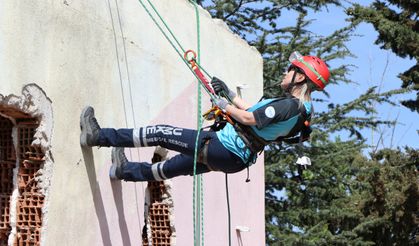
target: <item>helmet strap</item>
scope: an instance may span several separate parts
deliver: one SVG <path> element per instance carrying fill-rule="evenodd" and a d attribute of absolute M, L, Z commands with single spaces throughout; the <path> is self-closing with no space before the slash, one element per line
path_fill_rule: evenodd
<path fill-rule="evenodd" d="M 286 89 L 285 92 L 290 93 L 291 93 L 293 88 L 295 85 L 295 80 L 297 73 L 295 70 L 292 78 L 292 79 L 290 83 Z"/>

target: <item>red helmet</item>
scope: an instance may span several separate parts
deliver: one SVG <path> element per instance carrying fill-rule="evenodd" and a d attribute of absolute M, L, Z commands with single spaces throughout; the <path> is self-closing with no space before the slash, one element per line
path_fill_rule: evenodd
<path fill-rule="evenodd" d="M 330 73 L 328 68 L 324 61 L 319 58 L 315 56 L 303 56 L 297 52 L 293 52 L 290 57 L 291 64 L 301 69 L 317 87 L 319 90 L 323 90 L 329 81 Z"/>

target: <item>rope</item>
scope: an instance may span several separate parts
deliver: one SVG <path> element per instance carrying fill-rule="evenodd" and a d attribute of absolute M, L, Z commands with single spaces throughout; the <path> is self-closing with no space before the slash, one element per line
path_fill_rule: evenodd
<path fill-rule="evenodd" d="M 197 88 L 197 134 L 195 142 L 194 158 L 193 167 L 193 213 L 194 235 L 194 245 L 204 245 L 204 240 L 203 209 L 203 182 L 202 175 L 197 176 L 196 172 L 197 162 L 199 147 L 199 141 L 202 125 L 201 109 L 202 101 L 202 97 L 201 88 L 199 85 Z M 196 19 L 197 33 L 197 63 L 200 63 L 200 21 L 198 8 L 195 0 L 189 2 L 192 2 L 194 6 Z M 199 205 L 200 206 L 196 207 L 197 200 L 199 200 Z"/>
<path fill-rule="evenodd" d="M 149 3 L 153 10 L 159 18 L 168 32 L 169 32 L 173 39 L 182 51 L 184 54 L 186 51 L 180 43 L 170 28 L 164 20 L 153 4 L 149 1 L 151 0 L 147 0 L 148 4 Z M 195 12 L 197 20 L 197 31 L 198 35 L 197 39 L 198 43 L 198 53 L 199 55 L 200 38 L 199 31 L 200 27 L 199 20 L 199 14 L 197 6 L 196 0 L 189 0 L 189 2 L 191 2 L 194 4 Z M 211 77 L 207 71 L 200 65 L 200 62 L 198 58 L 197 62 L 197 66 L 209 77 Z"/>
<path fill-rule="evenodd" d="M 176 37 L 166 22 L 152 3 L 148 0 L 147 1 L 154 13 L 158 18 L 162 24 L 163 25 L 160 24 L 150 11 L 146 5 L 145 5 L 143 0 L 139 0 L 140 3 L 143 8 L 160 31 L 175 51 L 180 58 L 185 64 L 195 77 L 199 80 L 198 76 L 195 73 L 189 64 L 189 62 L 185 59 L 184 59 L 183 55 L 185 52 L 185 50 Z M 211 77 L 208 72 L 200 65 L 199 61 L 196 61 L 196 65 L 211 79 L 212 79 L 212 75 Z M 215 99 L 213 95 L 202 85 L 208 94 L 211 98 L 211 99 Z M 170 36 L 166 33 L 164 29 L 165 29 L 169 32 Z M 189 1 L 193 1 L 196 5 L 195 0 L 191 0 Z"/>
<path fill-rule="evenodd" d="M 229 197 L 228 180 L 228 175 L 226 172 L 225 177 L 226 193 L 227 206 L 228 216 L 228 230 L 229 246 L 231 246 L 231 217 L 230 206 Z"/>
<path fill-rule="evenodd" d="M 215 96 L 211 94 L 206 87 L 199 83 L 197 94 L 197 102 L 198 106 L 197 111 L 197 134 L 195 142 L 193 177 L 193 213 L 194 235 L 194 245 L 201 244 L 199 245 L 204 245 L 204 236 L 203 206 L 203 182 L 202 175 L 196 175 L 196 169 L 198 153 L 200 132 L 202 125 L 201 110 L 202 100 L 201 85 L 213 100 Z M 142 0 L 138 0 L 146 12 L 175 51 L 188 68 L 199 81 L 199 77 L 195 73 L 189 64 L 189 63 L 183 56 L 185 50 L 180 43 L 166 22 L 152 3 L 148 0 L 147 1 L 151 8 L 162 24 L 161 26 Z M 197 5 L 196 0 L 188 0 L 194 4 L 197 26 L 197 61 L 195 61 L 196 65 L 211 79 L 213 78 L 209 74 L 200 64 L 200 26 L 199 11 Z M 170 36 L 164 31 L 167 30 Z M 198 207 L 196 199 L 199 201 Z M 197 233 L 200 232 L 200 235 Z"/>
<path fill-rule="evenodd" d="M 115 26 L 110 0 L 108 0 L 108 7 L 111 20 L 112 28 L 114 36 L 115 49 L 117 58 L 117 63 L 119 75 L 120 85 L 121 90 L 123 107 L 125 119 L 125 126 L 128 127 L 128 113 L 126 107 L 125 96 L 124 96 L 122 72 L 121 66 L 119 58 L 120 56 L 120 52 L 117 45 L 117 36 Z M 132 95 L 130 75 L 128 65 L 127 54 L 124 35 L 122 27 L 120 14 L 119 9 L 118 2 L 119 1 L 115 0 L 116 8 L 117 15 L 123 43 L 123 49 L 127 79 L 129 87 L 129 95 L 131 106 L 132 116 L 134 120 L 134 129 L 136 126 L 135 115 L 133 105 L 133 99 Z M 136 207 L 139 208 L 138 195 L 137 189 L 137 185 L 135 182 L 134 186 L 135 190 L 135 199 Z M 139 209 L 137 209 L 137 215 L 139 226 L 142 229 L 140 216 Z M 142 182 L 141 185 L 144 197 L 144 186 Z M 132 153 L 133 152 L 129 151 L 130 157 L 132 160 Z M 138 148 L 138 156 L 140 156 Z"/>

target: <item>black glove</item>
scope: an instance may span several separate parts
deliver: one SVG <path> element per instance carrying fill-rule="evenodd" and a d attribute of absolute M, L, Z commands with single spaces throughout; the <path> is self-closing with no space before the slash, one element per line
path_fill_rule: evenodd
<path fill-rule="evenodd" d="M 229 97 L 230 99 L 234 99 L 236 97 L 236 93 L 228 88 L 228 86 L 221 80 L 216 77 L 213 77 L 211 81 L 211 85 L 213 88 L 216 95 L 225 95 Z"/>

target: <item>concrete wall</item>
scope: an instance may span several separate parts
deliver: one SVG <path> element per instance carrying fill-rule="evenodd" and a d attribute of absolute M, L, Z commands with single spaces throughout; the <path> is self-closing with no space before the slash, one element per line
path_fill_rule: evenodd
<path fill-rule="evenodd" d="M 108 177 L 111 149 L 103 148 L 81 149 L 79 145 L 79 115 L 84 105 L 92 105 L 95 109 L 100 124 L 105 127 L 135 127 L 157 123 L 163 123 L 185 127 L 196 128 L 197 100 L 195 79 L 146 14 L 137 0 L 95 0 L 85 1 L 67 0 L 59 1 L 7 0 L 0 3 L 0 95 L 21 95 L 23 86 L 30 83 L 38 85 L 52 102 L 53 118 L 53 130 L 51 143 L 51 154 L 53 163 L 49 202 L 45 210 L 45 231 L 41 236 L 45 245 L 139 245 L 143 223 L 143 197 L 146 183 L 111 182 Z M 217 20 L 212 20 L 204 10 L 200 9 L 201 25 L 201 63 L 211 74 L 224 79 L 232 89 L 239 84 L 248 84 L 249 88 L 243 91 L 243 98 L 255 103 L 262 94 L 262 59 L 259 53 L 229 31 L 225 24 Z M 264 183 L 263 158 L 259 158 L 259 162 L 250 168 L 252 182 L 245 183 L 246 171 L 229 176 L 233 245 L 264 245 Z M 228 245 L 226 198 L 223 173 L 204 174 L 204 197 L 205 245 Z M 194 7 L 187 0 L 162 0 L 153 1 L 186 49 L 196 49 L 196 26 Z M 177 245 L 193 245 L 192 207 L 192 177 L 173 178 L 173 184 Z M 134 160 L 149 161 L 153 148 L 129 150 L 128 157 Z M 250 232 L 236 233 L 235 226 L 245 226 L 250 228 Z M 204 96 L 203 101 L 208 102 L 208 97 Z"/>

